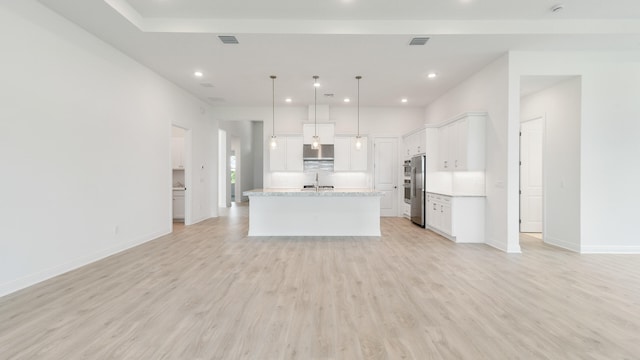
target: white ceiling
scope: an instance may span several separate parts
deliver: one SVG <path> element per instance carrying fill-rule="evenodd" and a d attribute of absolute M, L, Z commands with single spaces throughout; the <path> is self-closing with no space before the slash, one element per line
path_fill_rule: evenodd
<path fill-rule="evenodd" d="M 564 10 L 554 13 L 550 9 L 559 2 L 548 0 L 285 0 L 82 0 L 39 0 L 44 4 L 196 96 L 216 106 L 271 106 L 271 75 L 276 75 L 276 102 L 284 104 L 284 97 L 293 97 L 293 105 L 306 105 L 313 102 L 313 75 L 321 76 L 318 103 L 329 103 L 335 106 L 355 106 L 355 101 L 345 105 L 341 99 L 356 96 L 356 75 L 361 75 L 361 106 L 401 106 L 400 99 L 408 98 L 407 106 L 425 106 L 451 88 L 509 50 L 554 51 L 640 51 L 640 6 L 633 0 L 564 0 Z M 225 45 L 218 40 L 217 35 L 235 35 L 240 43 L 236 45 Z M 426 46 L 408 46 L 414 36 L 429 36 Z M 193 75 L 196 70 L 203 71 L 204 77 L 198 80 Z M 439 74 L 435 80 L 426 78 L 431 71 Z M 526 91 L 535 91 L 533 82 Z"/>

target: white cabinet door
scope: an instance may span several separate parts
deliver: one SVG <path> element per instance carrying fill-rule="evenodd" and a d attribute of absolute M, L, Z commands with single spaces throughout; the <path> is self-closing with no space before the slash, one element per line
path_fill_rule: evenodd
<path fill-rule="evenodd" d="M 430 227 L 435 228 L 439 228 L 439 214 L 437 211 L 437 205 L 435 201 L 434 202 L 433 197 L 432 195 L 428 195 L 427 212 L 427 223 Z"/>
<path fill-rule="evenodd" d="M 449 201 L 443 201 L 440 208 L 441 214 L 441 221 L 440 228 L 444 233 L 452 235 L 452 206 L 449 199 Z"/>
<path fill-rule="evenodd" d="M 486 121 L 486 115 L 468 115 L 460 124 L 458 130 L 458 136 L 460 147 L 458 158 L 458 170 L 465 171 L 485 171 Z"/>
<path fill-rule="evenodd" d="M 270 148 L 270 171 L 303 171 L 303 140 L 301 136 L 280 136 L 276 138 L 277 148 Z"/>
<path fill-rule="evenodd" d="M 184 169 L 184 138 L 172 137 L 171 140 L 172 164 L 172 169 Z"/>
<path fill-rule="evenodd" d="M 438 129 L 438 170 L 443 171 L 451 171 L 452 169 L 451 165 L 452 161 L 452 153 L 451 149 L 456 146 L 451 143 L 455 141 L 455 137 L 453 136 L 454 128 L 454 124 L 449 124 Z"/>
<path fill-rule="evenodd" d="M 315 124 L 303 124 L 303 138 L 304 144 L 311 144 L 314 134 L 317 134 L 319 136 L 321 144 L 334 144 L 335 139 L 334 130 L 334 124 L 321 123 L 317 124 L 317 130 Z"/>
<path fill-rule="evenodd" d="M 415 138 L 414 140 L 415 152 L 414 154 L 424 154 L 426 149 L 426 130 L 422 130 L 414 134 Z"/>
<path fill-rule="evenodd" d="M 177 219 L 181 220 L 185 218 L 185 199 L 183 190 L 178 192 L 174 191 L 173 198 L 173 219 Z"/>
<path fill-rule="evenodd" d="M 427 130 L 423 129 L 419 131 L 406 136 L 403 139 L 403 158 L 407 159 L 419 154 L 424 154 L 426 151 L 426 131 Z"/>
<path fill-rule="evenodd" d="M 463 119 L 458 121 L 453 124 L 452 139 L 450 153 L 453 154 L 452 158 L 454 171 L 466 170 L 467 166 L 467 152 L 468 148 L 467 144 L 469 136 L 468 135 L 468 119 Z"/>
<path fill-rule="evenodd" d="M 404 159 L 410 159 L 411 157 L 411 139 L 412 141 L 411 135 L 410 135 L 403 138 L 403 155 Z"/>
<path fill-rule="evenodd" d="M 356 136 L 336 136 L 334 146 L 334 171 L 367 171 L 368 151 L 368 143 L 366 137 L 361 137 L 361 149 L 356 148 Z"/>
<path fill-rule="evenodd" d="M 468 115 L 449 124 L 439 128 L 438 143 L 438 170 L 443 171 L 481 171 L 485 169 L 485 119 L 484 115 Z"/>
<path fill-rule="evenodd" d="M 303 138 L 299 136 L 291 136 L 287 137 L 286 156 L 286 167 L 287 171 L 303 171 Z"/>
<path fill-rule="evenodd" d="M 350 150 L 351 142 L 349 137 L 336 136 L 334 146 L 334 171 L 350 171 L 350 157 L 351 155 Z"/>

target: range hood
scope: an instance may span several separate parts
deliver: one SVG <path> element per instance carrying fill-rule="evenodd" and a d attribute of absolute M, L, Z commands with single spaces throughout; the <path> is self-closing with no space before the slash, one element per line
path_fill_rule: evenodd
<path fill-rule="evenodd" d="M 320 161 L 318 160 L 326 161 L 334 161 L 334 144 L 320 144 L 318 149 L 312 149 L 311 144 L 303 144 L 303 161 Z"/>

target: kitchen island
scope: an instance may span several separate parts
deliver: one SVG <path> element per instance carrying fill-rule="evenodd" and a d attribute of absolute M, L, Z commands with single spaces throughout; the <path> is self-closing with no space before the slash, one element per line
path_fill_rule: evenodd
<path fill-rule="evenodd" d="M 306 189 L 256 189 L 242 193 L 249 198 L 249 236 L 380 236 L 380 199 L 384 193 L 368 189 L 330 189 L 326 190 Z"/>

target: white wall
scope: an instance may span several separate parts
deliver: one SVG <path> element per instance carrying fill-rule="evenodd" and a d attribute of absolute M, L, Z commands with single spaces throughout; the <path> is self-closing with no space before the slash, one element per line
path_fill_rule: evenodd
<path fill-rule="evenodd" d="M 0 242 L 0 295 L 6 294 L 165 234 L 171 231 L 171 159 L 170 140 L 172 123 L 193 130 L 191 161 L 198 168 L 191 188 L 196 199 L 192 213 L 194 219 L 203 219 L 216 214 L 209 204 L 215 204 L 215 150 L 217 126 L 209 117 L 207 106 L 126 56 L 34 1 L 3 2 L 0 8 L 0 42 L 3 47 L 0 71 L 0 153 L 3 170 L 0 183 L 5 190 L 0 211 L 2 234 Z"/>
<path fill-rule="evenodd" d="M 520 76 L 545 75 L 581 75 L 581 80 L 580 171 L 580 231 L 582 252 L 640 252 L 640 242 L 636 227 L 637 201 L 640 197 L 640 167 L 636 165 L 640 156 L 640 148 L 637 144 L 640 131 L 640 108 L 637 103 L 640 95 L 640 52 L 631 51 L 620 53 L 551 53 L 515 52 L 511 54 L 510 77 L 513 91 L 519 87 Z M 516 121 L 519 116 L 519 98 L 510 98 L 511 118 Z"/>
<path fill-rule="evenodd" d="M 516 193 L 518 188 L 518 178 L 508 173 L 507 164 L 510 156 L 518 156 L 516 137 L 515 153 L 508 153 L 513 149 L 513 145 L 508 138 L 508 75 L 509 57 L 505 55 L 477 73 L 429 105 L 425 111 L 426 123 L 435 124 L 448 120 L 466 112 L 488 112 L 486 128 L 487 139 L 486 156 L 487 156 L 485 177 L 486 185 L 486 231 L 485 238 L 488 244 L 508 252 L 520 252 L 519 243 L 508 243 L 508 233 L 518 229 L 509 228 L 514 221 L 510 218 L 515 216 L 517 226 L 518 211 L 510 213 L 509 209 L 517 207 L 517 203 L 509 202 L 507 194 L 515 188 Z"/>
<path fill-rule="evenodd" d="M 264 154 L 264 160 L 263 164 L 264 176 L 263 181 L 264 187 L 300 187 L 304 184 L 309 184 L 313 182 L 312 178 L 313 174 L 295 173 L 273 173 L 269 171 L 269 139 L 272 134 L 272 107 L 216 107 L 215 112 L 215 118 L 220 121 L 231 120 L 262 120 L 264 128 L 263 146 Z M 395 136 L 399 137 L 408 132 L 424 125 L 423 109 L 411 107 L 383 108 L 372 108 L 360 108 L 360 132 L 363 136 L 368 135 L 371 140 L 373 136 Z M 308 119 L 308 106 L 287 106 L 285 107 L 276 107 L 275 112 L 276 123 L 275 128 L 276 135 L 302 135 L 302 124 L 313 122 Z M 333 106 L 329 108 L 330 116 L 329 120 L 324 122 L 330 122 L 335 124 L 335 133 L 353 135 L 357 134 L 357 107 Z M 366 173 L 344 173 L 322 174 L 321 184 L 332 185 L 339 187 L 371 187 L 371 169 Z"/>
<path fill-rule="evenodd" d="M 575 251 L 580 251 L 580 182 L 581 86 L 581 80 L 577 76 L 540 91 L 522 98 L 520 106 L 522 122 L 544 116 L 543 184 L 544 198 L 544 241 L 548 243 Z"/>

